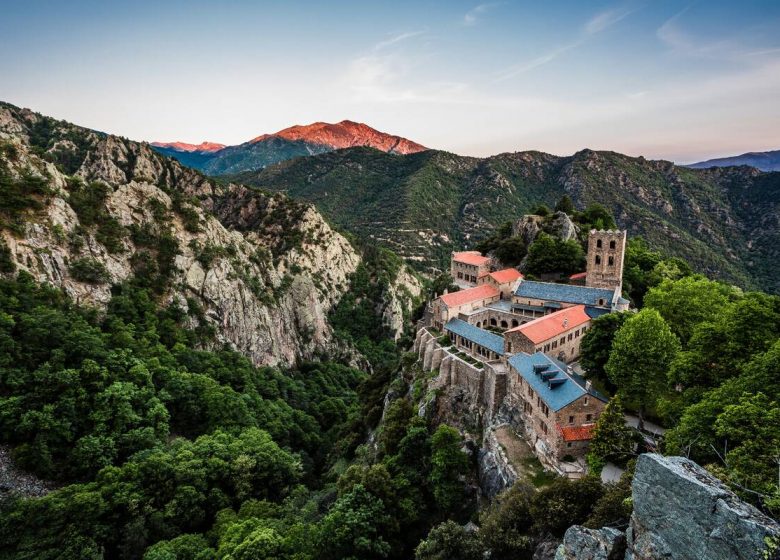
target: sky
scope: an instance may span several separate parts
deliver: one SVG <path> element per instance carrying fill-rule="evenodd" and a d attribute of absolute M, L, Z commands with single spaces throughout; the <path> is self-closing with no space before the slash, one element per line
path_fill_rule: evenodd
<path fill-rule="evenodd" d="M 587 147 L 685 163 L 718 156 L 780 148 L 780 0 L 764 1 L 511 1 L 301 1 L 71 1 L 0 0 L 0 100 L 134 140 L 239 143 L 295 124 L 348 119 L 434 147 L 464 155 L 485 156 L 508 151 L 537 150 L 565 156 Z"/>

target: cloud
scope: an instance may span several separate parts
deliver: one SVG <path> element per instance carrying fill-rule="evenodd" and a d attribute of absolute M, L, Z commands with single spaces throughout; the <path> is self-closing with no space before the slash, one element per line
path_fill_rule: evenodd
<path fill-rule="evenodd" d="M 582 45 L 591 37 L 604 31 L 637 10 L 637 8 L 623 5 L 599 13 L 595 15 L 583 25 L 579 38 L 572 42 L 556 47 L 544 54 L 526 62 L 512 66 L 499 73 L 494 82 L 500 82 L 505 81 L 549 63 L 565 53 Z"/>
<path fill-rule="evenodd" d="M 378 51 L 406 40 L 415 37 L 419 36 L 425 33 L 425 30 L 414 31 L 401 33 L 379 42 L 374 45 L 374 51 Z"/>
<path fill-rule="evenodd" d="M 606 10 L 593 16 L 583 27 L 583 32 L 587 35 L 594 35 L 604 31 L 637 10 L 637 8 L 625 5 Z"/>
<path fill-rule="evenodd" d="M 463 18 L 463 24 L 467 26 L 472 26 L 476 24 L 480 16 L 487 12 L 487 11 L 504 3 L 502 2 L 493 2 L 491 3 L 486 3 L 480 4 L 476 6 L 466 13 Z"/>

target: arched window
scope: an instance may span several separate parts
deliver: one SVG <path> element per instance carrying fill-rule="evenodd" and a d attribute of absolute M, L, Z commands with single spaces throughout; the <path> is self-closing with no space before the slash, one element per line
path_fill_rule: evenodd
<path fill-rule="evenodd" d="M 518 320 L 514 319 L 513 319 L 511 323 L 513 328 L 519 326 L 519 324 Z"/>
<path fill-rule="evenodd" d="M 609 267 L 614 266 L 614 258 L 613 256 L 609 256 L 608 259 L 608 265 L 611 266 Z"/>
<path fill-rule="evenodd" d="M 497 324 L 497 320 L 495 318 L 491 318 L 490 321 L 490 325 L 492 326 L 496 326 Z"/>
<path fill-rule="evenodd" d="M 616 247 L 616 243 L 613 239 L 611 242 L 610 240 L 610 246 L 609 244 L 610 249 L 615 249 Z"/>
<path fill-rule="evenodd" d="M 602 240 L 600 239 L 599 238 L 596 242 L 596 247 L 598 248 L 602 248 Z"/>
<path fill-rule="evenodd" d="M 476 324 L 477 329 L 478 328 L 481 328 L 481 321 L 478 321 Z"/>
<path fill-rule="evenodd" d="M 601 259 L 600 255 L 596 255 L 595 258 L 595 264 L 597 265 L 601 264 Z"/>
<path fill-rule="evenodd" d="M 598 301 L 598 305 L 601 306 L 603 306 L 605 304 L 605 300 L 603 299 L 599 299 Z"/>
<path fill-rule="evenodd" d="M 506 329 L 507 327 L 508 329 L 508 324 L 506 320 L 502 320 L 501 323 L 501 327 Z"/>

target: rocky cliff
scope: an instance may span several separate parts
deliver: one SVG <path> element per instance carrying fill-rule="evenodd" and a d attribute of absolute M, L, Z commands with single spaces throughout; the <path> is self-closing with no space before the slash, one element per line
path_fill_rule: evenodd
<path fill-rule="evenodd" d="M 680 457 L 665 457 L 655 454 L 646 454 L 639 457 L 632 485 L 633 512 L 628 530 L 624 533 L 613 528 L 596 530 L 573 526 L 566 532 L 563 543 L 558 549 L 555 560 L 703 560 L 772 560 L 780 557 L 780 525 L 740 499 L 722 483 L 690 460 Z"/>
<path fill-rule="evenodd" d="M 75 126 L 5 104 L 0 104 L 0 174 L 4 193 L 0 215 L 1 244 L 15 267 L 62 288 L 78 302 L 103 306 L 111 298 L 111 285 L 134 279 L 157 291 L 163 303 L 180 305 L 194 325 L 214 327 L 217 344 L 227 342 L 259 364 L 289 364 L 324 354 L 350 356 L 355 352 L 335 340 L 327 315 L 350 287 L 350 276 L 360 264 L 360 255 L 343 236 L 335 232 L 311 205 L 293 201 L 282 195 L 264 193 L 238 185 L 216 183 L 141 144 Z M 402 287 L 388 294 L 383 305 L 388 325 L 400 332 L 399 316 L 409 312 L 410 299 L 397 296 L 396 292 L 420 293 L 418 278 L 404 270 Z"/>

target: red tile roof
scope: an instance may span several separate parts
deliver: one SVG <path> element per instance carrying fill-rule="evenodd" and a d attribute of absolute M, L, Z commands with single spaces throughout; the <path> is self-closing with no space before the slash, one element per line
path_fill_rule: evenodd
<path fill-rule="evenodd" d="M 463 252 L 457 252 L 452 255 L 453 260 L 466 264 L 477 266 L 483 266 L 489 264 L 490 258 L 482 256 L 478 251 L 465 251 Z"/>
<path fill-rule="evenodd" d="M 555 337 L 569 330 L 585 323 L 591 320 L 585 311 L 585 305 L 576 305 L 578 306 L 569 307 L 534 320 L 509 330 L 508 332 L 520 332 L 528 338 L 532 343 L 537 344 Z"/>
<path fill-rule="evenodd" d="M 498 297 L 501 293 L 493 286 L 488 284 L 484 284 L 479 286 L 460 291 L 442 295 L 441 300 L 448 308 L 457 307 L 472 302 L 494 297 Z"/>
<path fill-rule="evenodd" d="M 564 441 L 568 442 L 577 441 L 583 441 L 592 439 L 592 432 L 595 425 L 593 424 L 587 424 L 579 426 L 562 426 L 558 425 L 558 430 Z"/>
<path fill-rule="evenodd" d="M 571 280 L 585 279 L 587 275 L 587 272 L 579 272 L 581 273 L 576 273 L 571 275 L 569 278 Z"/>
<path fill-rule="evenodd" d="M 520 272 L 513 268 L 507 268 L 505 269 L 490 273 L 490 276 L 499 284 L 501 284 L 513 282 L 519 278 L 523 278 L 523 276 Z"/>

